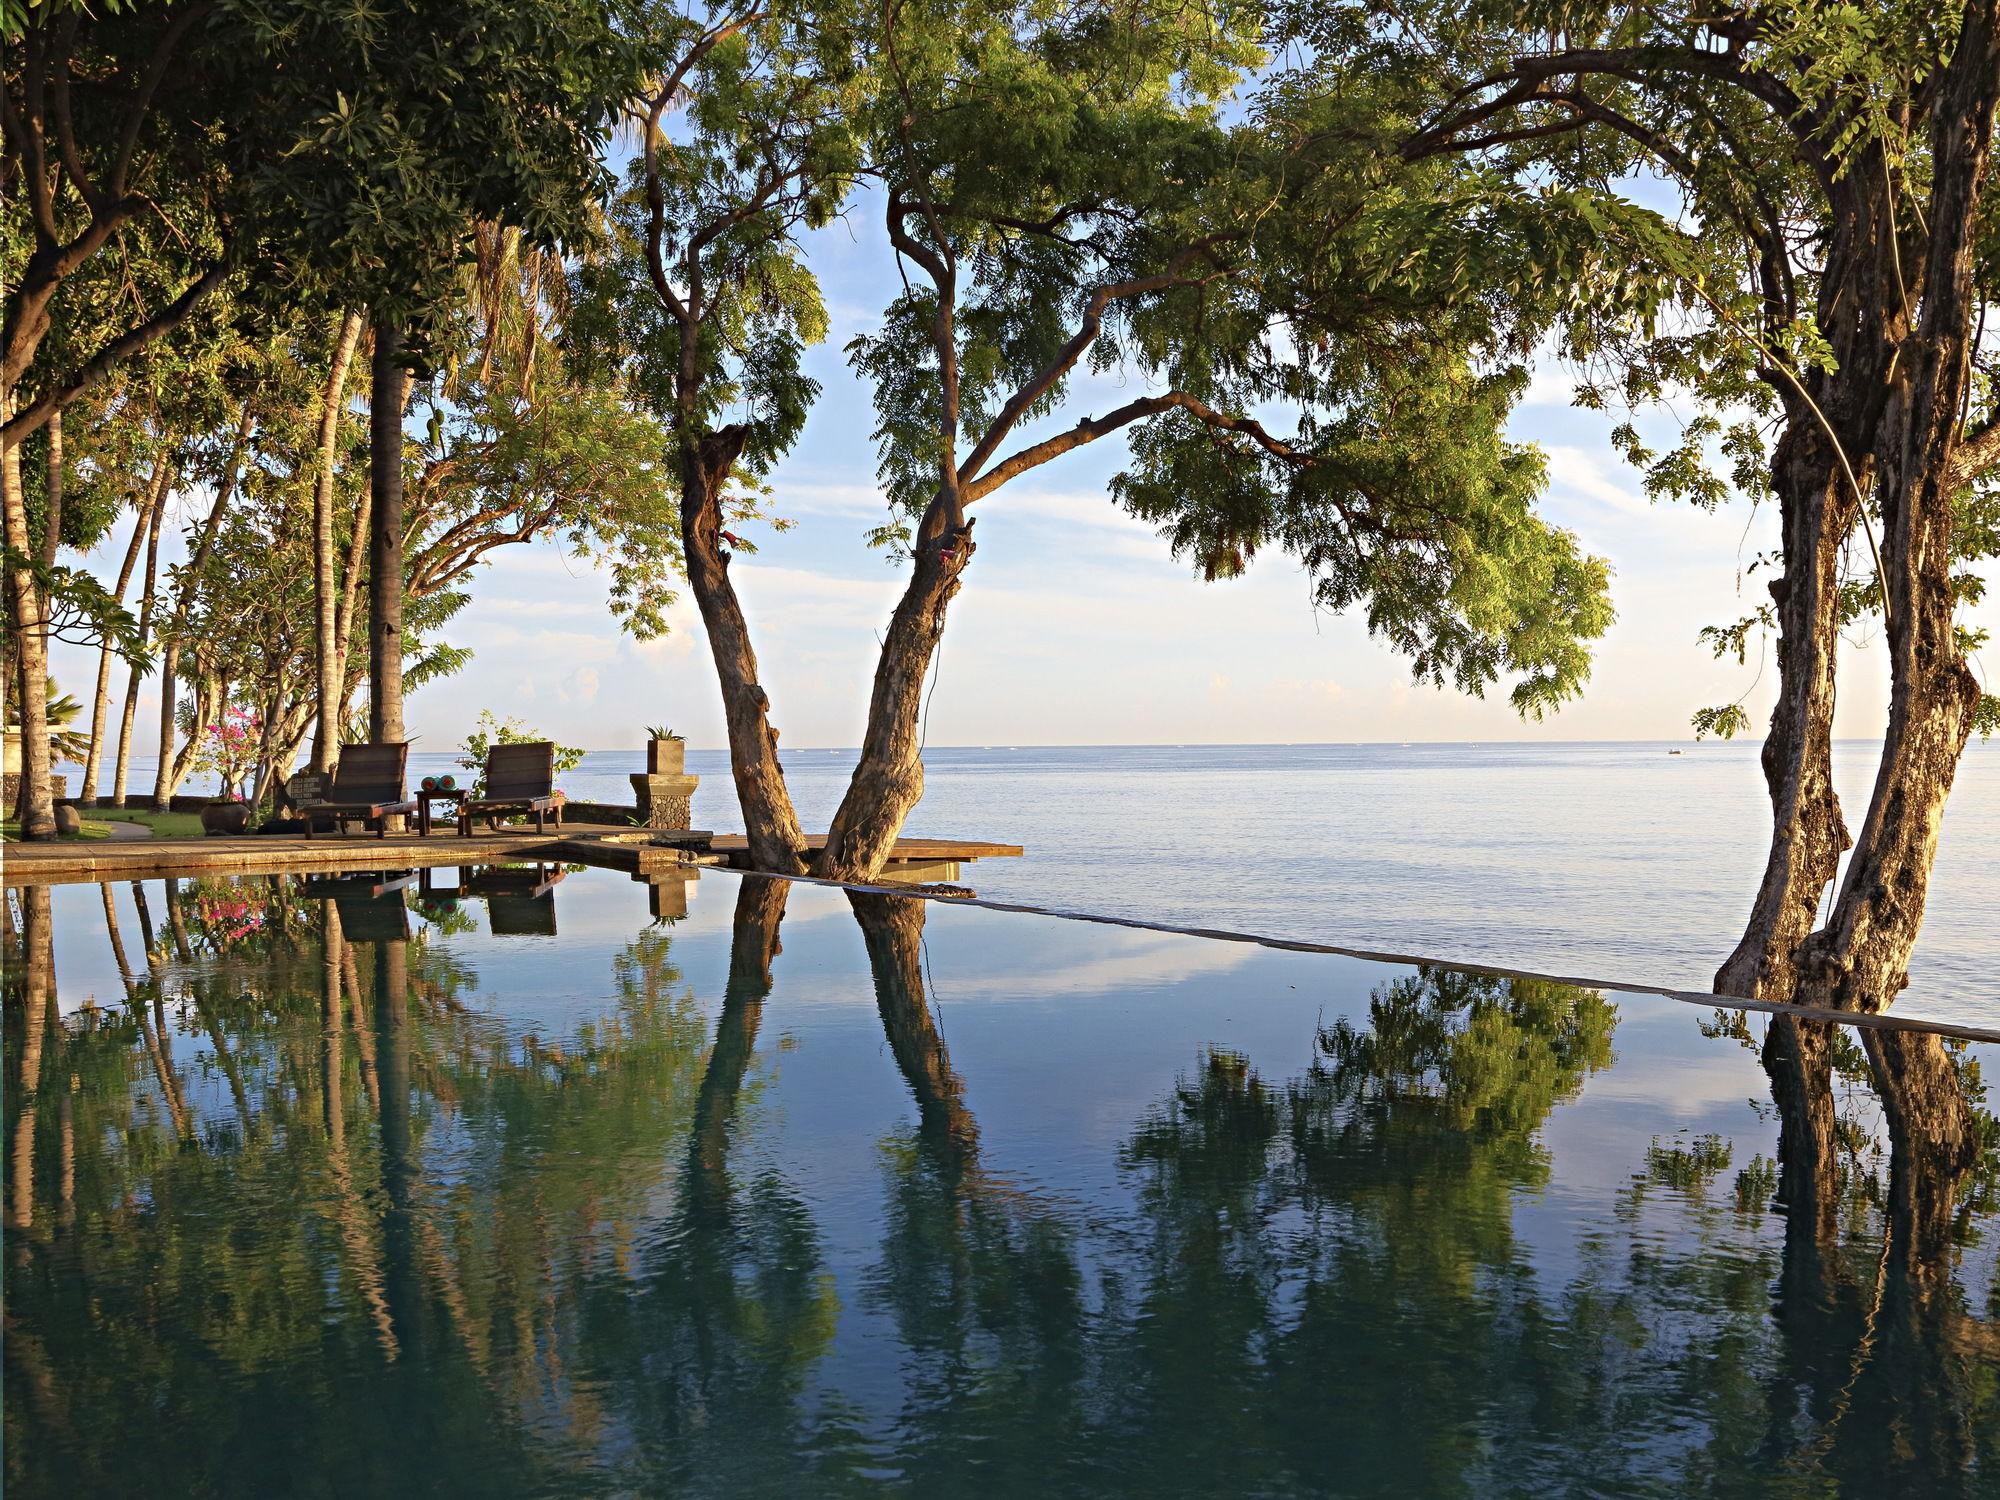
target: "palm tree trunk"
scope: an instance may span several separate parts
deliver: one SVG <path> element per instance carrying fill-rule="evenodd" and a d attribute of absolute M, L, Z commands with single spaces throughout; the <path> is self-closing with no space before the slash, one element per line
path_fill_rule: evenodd
<path fill-rule="evenodd" d="M 46 425 L 47 441 L 47 485 L 45 511 L 45 529 L 41 559 L 45 567 L 53 568 L 60 544 L 64 494 L 65 469 L 61 410 L 57 409 L 50 416 Z"/>
<path fill-rule="evenodd" d="M 109 709 L 111 676 L 114 647 L 108 639 L 101 646 L 93 703 L 89 743 L 86 754 L 80 800 L 86 806 L 96 806 L 105 739 L 104 732 Z M 168 464 L 164 454 L 156 464 L 136 515 L 132 535 L 120 567 L 113 593 L 116 600 L 122 603 L 149 527 L 163 491 L 168 472 Z"/>
<path fill-rule="evenodd" d="M 121 720 L 110 805 L 115 808 L 124 808 L 132 739 L 142 672 L 137 664 L 131 668 Z M 150 517 L 141 610 L 139 618 L 139 638 L 142 644 L 150 638 L 157 577 L 159 537 L 165 509 L 163 486 Z"/>
<path fill-rule="evenodd" d="M 47 626 L 41 592 L 28 560 L 32 555 L 17 443 L 0 442 L 0 522 L 6 545 L 23 563 L 6 571 L 13 613 L 14 682 L 21 735 L 21 785 L 17 812 L 23 838 L 33 840 L 55 837 L 54 801 L 50 781 L 51 758 L 47 714 Z M 0 423 L 13 413 L 13 392 L 10 385 L 0 396 Z"/>
<path fill-rule="evenodd" d="M 339 740 L 338 695 L 344 668 L 344 655 L 339 648 L 334 519 L 334 463 L 348 370 L 365 321 L 361 310 L 349 310 L 343 319 L 322 399 L 314 496 L 316 659 L 318 671 L 318 710 L 310 769 L 323 776 L 331 771 L 334 749 Z"/>
<path fill-rule="evenodd" d="M 373 512 L 370 529 L 370 739 L 380 744 L 406 741 L 402 681 L 403 651 L 403 416 L 409 377 L 402 363 L 402 330 L 394 321 L 378 320 L 375 329 L 371 423 L 371 475 Z"/>

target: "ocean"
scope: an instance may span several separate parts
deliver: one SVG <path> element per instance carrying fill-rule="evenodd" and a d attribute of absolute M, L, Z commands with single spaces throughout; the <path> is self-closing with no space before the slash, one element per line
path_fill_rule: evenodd
<path fill-rule="evenodd" d="M 965 865 L 961 880 L 983 896 L 1043 906 L 1635 984 L 1706 988 L 1737 936 L 1765 854 L 1770 818 L 1755 742 L 929 748 L 926 794 L 907 831 L 1023 844 L 1027 856 Z M 1923 935 L 1897 1013 L 1999 1026 L 2000 747 L 1975 741 L 1966 754 L 1947 816 Z M 786 773 L 805 826 L 824 829 L 852 770 L 852 750 L 789 750 Z M 642 752 L 594 751 L 560 783 L 578 799 L 628 802 Z M 724 752 L 690 750 L 697 827 L 741 829 Z M 1861 820 L 1879 746 L 1858 740 L 1837 746 L 1834 771 L 1851 827 Z M 449 753 L 412 754 L 412 777 L 456 768 Z M 138 767 L 131 785 L 150 787 L 151 767 Z"/>

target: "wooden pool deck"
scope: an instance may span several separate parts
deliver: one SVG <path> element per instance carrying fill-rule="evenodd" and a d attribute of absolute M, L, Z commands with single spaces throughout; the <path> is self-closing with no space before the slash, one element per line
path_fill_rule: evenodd
<path fill-rule="evenodd" d="M 12 886 L 212 874 L 368 870 L 542 860 L 580 863 L 638 872 L 680 864 L 741 864 L 748 846 L 743 835 L 665 834 L 574 825 L 558 833 L 536 833 L 531 827 L 462 837 L 453 831 L 388 836 L 284 835 L 14 843 L 0 847 L 0 880 Z M 945 839 L 900 839 L 888 874 L 899 879 L 950 878 L 943 869 L 982 858 L 1021 856 L 1024 847 L 985 841 Z M 824 847 L 825 834 L 807 836 L 810 849 Z"/>

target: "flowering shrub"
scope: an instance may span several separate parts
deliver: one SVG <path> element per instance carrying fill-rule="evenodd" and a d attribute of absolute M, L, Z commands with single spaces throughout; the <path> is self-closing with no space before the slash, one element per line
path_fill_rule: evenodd
<path fill-rule="evenodd" d="M 494 745 L 536 742 L 545 737 L 512 717 L 502 721 L 491 710 L 480 713 L 476 728 L 460 748 L 463 752 L 457 764 L 473 774 L 470 792 L 475 799 L 484 794 L 484 768 L 488 752 Z M 575 767 L 586 753 L 582 749 L 558 744 L 554 746 L 553 769 L 558 776 Z"/>
<path fill-rule="evenodd" d="M 224 893 L 202 894 L 196 899 L 196 918 L 202 930 L 216 948 L 224 948 L 261 930 L 266 916 L 265 903 L 247 898 L 235 890 Z"/>
<path fill-rule="evenodd" d="M 253 708 L 229 707 L 217 722 L 205 726 L 201 732 L 200 747 L 193 763 L 194 769 L 211 772 L 219 778 L 221 796 L 227 799 L 240 797 L 242 783 L 255 764 L 262 737 L 262 716 Z"/>

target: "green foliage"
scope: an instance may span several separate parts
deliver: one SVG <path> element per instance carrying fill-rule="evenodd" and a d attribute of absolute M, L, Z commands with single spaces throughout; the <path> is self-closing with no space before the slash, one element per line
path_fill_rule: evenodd
<path fill-rule="evenodd" d="M 471 791 L 475 798 L 485 793 L 484 772 L 488 752 L 496 745 L 540 742 L 548 737 L 526 727 L 520 720 L 510 717 L 502 721 L 490 710 L 483 710 L 461 748 L 463 752 L 457 763 L 472 774 Z M 553 767 L 557 777 L 580 764 L 586 752 L 580 748 L 555 744 L 553 756 Z"/>
<path fill-rule="evenodd" d="M 1750 715 L 1740 702 L 1726 705 L 1701 708 L 1694 713 L 1691 720 L 1697 740 L 1712 734 L 1721 739 L 1731 739 L 1740 733 L 1748 732 L 1751 726 Z"/>
<path fill-rule="evenodd" d="M 218 21 L 244 38 L 228 81 L 253 81 L 276 99 L 270 128 L 240 143 L 233 163 L 256 214 L 261 252 L 278 269 L 268 289 L 285 306 L 305 294 L 330 307 L 362 306 L 401 323 L 418 369 L 429 368 L 454 299 L 456 268 L 472 258 L 475 224 L 514 225 L 537 247 L 587 238 L 606 174 L 601 159 L 616 110 L 638 83 L 637 60 L 600 0 L 394 0 L 388 4 L 315 0 L 218 0 Z"/>
<path fill-rule="evenodd" d="M 1983 738 L 1990 738 L 1996 731 L 2000 731 L 2000 698 L 1990 693 L 1982 693 L 1976 702 L 1972 717 L 1972 729 Z"/>
<path fill-rule="evenodd" d="M 674 446 L 666 461 L 726 422 L 743 429 L 742 471 L 748 478 L 763 474 L 796 440 L 819 386 L 802 371 L 803 353 L 826 336 L 827 316 L 818 283 L 803 257 L 799 235 L 829 223 L 851 190 L 861 164 L 852 124 L 864 87 L 854 17 L 837 7 L 765 6 L 745 19 L 725 10 L 645 3 L 628 14 L 629 38 L 647 74 L 634 107 L 639 141 L 624 186 L 609 202 L 605 252 L 573 267 L 570 341 L 577 357 L 592 373 L 621 370 L 637 402 L 671 428 Z M 727 520 L 753 517 L 760 507 L 749 493 L 733 496 Z"/>
<path fill-rule="evenodd" d="M 666 726 L 647 726 L 646 733 L 649 739 L 665 741 L 683 741 L 685 737 Z"/>
<path fill-rule="evenodd" d="M 61 690 L 52 676 L 47 679 L 47 720 L 52 761 L 82 762 L 88 752 L 89 735 L 76 727 L 82 715 L 82 704 Z"/>

